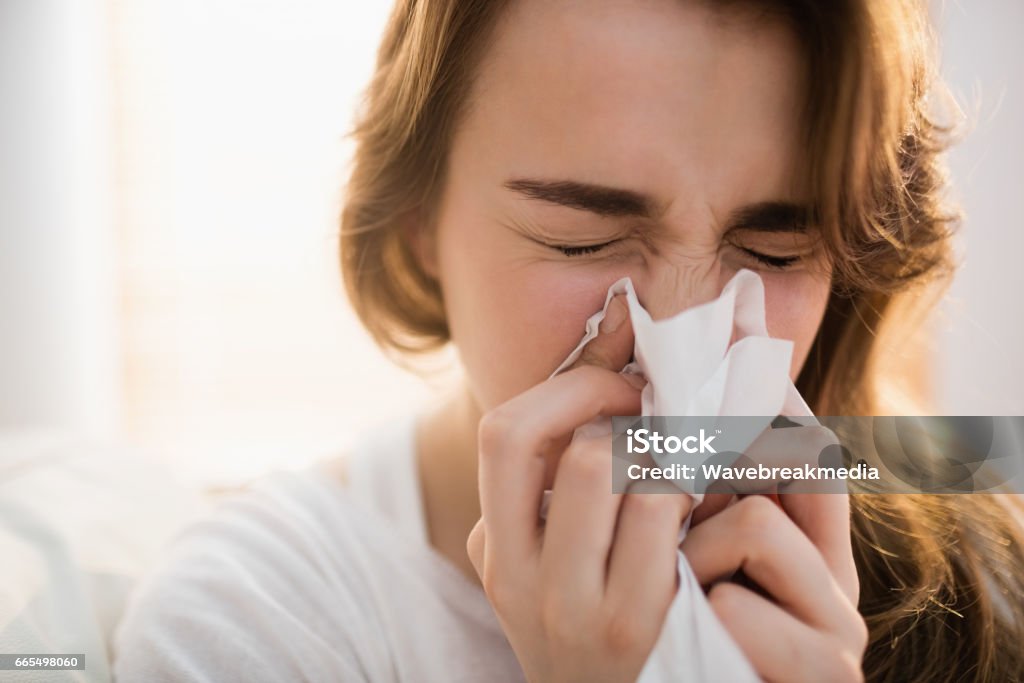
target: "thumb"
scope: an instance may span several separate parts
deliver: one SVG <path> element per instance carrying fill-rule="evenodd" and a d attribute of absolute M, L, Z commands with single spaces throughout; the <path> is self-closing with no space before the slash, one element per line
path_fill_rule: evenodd
<path fill-rule="evenodd" d="M 592 365 L 618 372 L 628 363 L 633 353 L 634 345 L 634 336 L 625 295 L 619 294 L 610 301 L 603 318 L 599 325 L 598 335 L 585 346 L 578 359 L 568 369 L 572 369 L 585 365 Z"/>

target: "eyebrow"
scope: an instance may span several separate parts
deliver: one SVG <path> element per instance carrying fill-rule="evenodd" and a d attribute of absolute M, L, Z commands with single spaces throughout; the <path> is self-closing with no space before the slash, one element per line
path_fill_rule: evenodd
<path fill-rule="evenodd" d="M 505 181 L 504 187 L 529 199 L 542 201 L 592 213 L 602 217 L 632 217 L 653 219 L 665 211 L 653 197 L 636 191 L 568 180 L 556 180 L 552 181 L 523 178 L 515 178 Z M 811 207 L 788 201 L 767 201 L 746 205 L 732 212 L 726 224 L 727 229 L 744 229 L 765 232 L 805 232 L 814 221 L 814 212 Z"/>
<path fill-rule="evenodd" d="M 568 180 L 549 181 L 530 179 L 511 179 L 504 183 L 505 187 L 530 199 L 543 201 L 593 213 L 603 217 L 635 217 L 652 218 L 659 213 L 657 204 L 651 197 L 634 191 Z"/>
<path fill-rule="evenodd" d="M 816 222 L 814 209 L 809 206 L 787 201 L 770 201 L 751 204 L 740 208 L 732 213 L 727 223 L 727 229 L 743 229 L 773 233 L 787 232 L 792 233 L 806 232 Z"/>

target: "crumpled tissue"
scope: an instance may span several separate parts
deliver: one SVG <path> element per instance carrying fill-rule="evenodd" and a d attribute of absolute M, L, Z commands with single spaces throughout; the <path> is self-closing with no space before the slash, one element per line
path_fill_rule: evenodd
<path fill-rule="evenodd" d="M 610 286 L 603 308 L 588 319 L 583 339 L 551 376 L 561 373 L 577 360 L 586 344 L 595 337 L 612 297 L 625 293 L 635 337 L 634 359 L 621 372 L 642 375 L 648 382 L 642 393 L 642 415 L 709 416 L 764 416 L 766 429 L 774 415 L 805 419 L 802 424 L 816 424 L 813 415 L 789 377 L 793 346 L 791 341 L 769 337 L 766 325 L 763 283 L 757 274 L 746 269 L 738 271 L 715 300 L 685 310 L 669 318 L 654 321 L 638 300 L 631 280 L 627 276 Z M 681 550 L 678 554 L 679 590 L 669 610 L 659 639 L 638 680 L 642 683 L 677 681 L 728 681 L 735 683 L 760 680 L 751 665 L 716 616 Z M 576 434 L 611 434 L 611 419 L 604 417 L 577 429 Z M 703 495 L 674 481 L 699 504 Z M 680 533 L 681 541 L 690 522 L 686 520 Z"/>

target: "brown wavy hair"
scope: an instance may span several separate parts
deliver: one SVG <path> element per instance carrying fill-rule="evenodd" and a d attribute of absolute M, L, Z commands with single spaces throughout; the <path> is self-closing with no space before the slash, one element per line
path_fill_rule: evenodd
<path fill-rule="evenodd" d="M 925 2 L 910 0 L 743 0 L 710 4 L 717 8 L 737 6 L 783 16 L 794 28 L 805 52 L 808 88 L 805 112 L 807 180 L 814 189 L 816 221 L 833 267 L 833 286 L 824 319 L 796 385 L 818 415 L 874 415 L 887 406 L 886 356 L 910 353 L 908 341 L 954 270 L 951 241 L 959 216 L 942 201 L 945 181 L 941 159 L 952 131 L 934 120 L 928 101 L 941 92 Z M 399 361 L 446 344 L 450 338 L 439 284 L 422 269 L 407 229 L 414 220 L 431 224 L 443 188 L 448 150 L 473 82 L 474 69 L 507 0 L 398 0 L 382 38 L 374 74 L 351 134 L 357 144 L 341 219 L 341 258 L 345 287 L 356 312 L 377 343 Z M 860 609 L 872 634 L 862 667 L 870 681 L 1024 681 L 1024 539 L 1019 498 L 1007 495 L 862 495 L 851 496 L 853 544 L 861 585 Z"/>

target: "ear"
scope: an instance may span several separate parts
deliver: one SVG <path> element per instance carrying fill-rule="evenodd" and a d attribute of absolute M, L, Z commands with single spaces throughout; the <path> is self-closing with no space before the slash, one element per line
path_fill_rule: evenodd
<path fill-rule="evenodd" d="M 402 220 L 402 230 L 416 260 L 425 273 L 436 280 L 439 276 L 436 242 L 436 231 L 433 226 L 426 224 L 419 211 L 410 211 Z"/>

